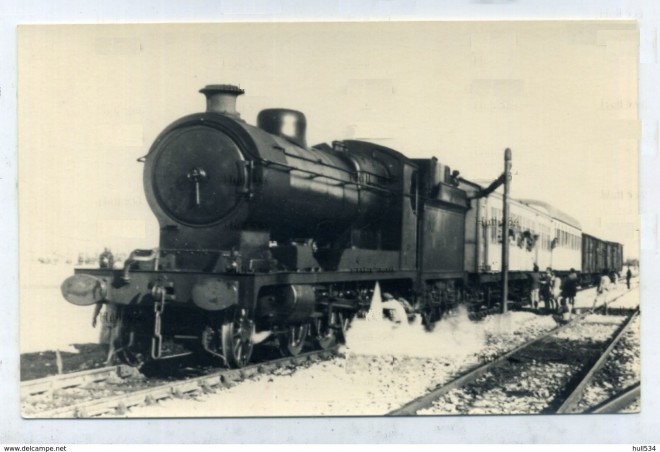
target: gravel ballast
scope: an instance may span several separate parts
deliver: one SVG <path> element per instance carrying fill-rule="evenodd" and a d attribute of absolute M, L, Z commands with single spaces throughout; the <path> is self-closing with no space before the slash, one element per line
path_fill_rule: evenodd
<path fill-rule="evenodd" d="M 524 312 L 510 312 L 505 315 L 491 316 L 479 322 L 470 322 L 464 311 L 439 323 L 432 333 L 425 332 L 419 324 L 394 326 L 388 321 L 355 320 L 348 333 L 347 344 L 336 359 L 292 369 L 279 375 L 263 375 L 229 388 L 191 400 L 180 399 L 165 401 L 160 405 L 134 408 L 125 416 L 136 417 L 187 416 L 311 416 L 334 415 L 382 415 L 425 393 L 466 370 L 491 359 L 555 327 L 557 323 L 550 317 Z"/>
<path fill-rule="evenodd" d="M 568 385 L 585 365 L 598 357 L 604 343 L 614 334 L 623 317 L 609 317 L 597 315 L 590 315 L 573 325 L 533 346 L 512 360 L 507 360 L 465 387 L 454 389 L 436 401 L 432 407 L 419 411 L 418 414 L 430 415 L 447 414 L 537 414 L 554 412 L 560 403 Z"/>
<path fill-rule="evenodd" d="M 595 374 L 591 383 L 586 389 L 578 405 L 578 410 L 583 411 L 595 406 L 613 396 L 619 392 L 640 381 L 641 373 L 640 348 L 640 320 L 638 316 L 631 324 L 629 328 L 615 347 L 603 367 Z M 626 412 L 639 412 L 639 404 L 629 406 Z"/>

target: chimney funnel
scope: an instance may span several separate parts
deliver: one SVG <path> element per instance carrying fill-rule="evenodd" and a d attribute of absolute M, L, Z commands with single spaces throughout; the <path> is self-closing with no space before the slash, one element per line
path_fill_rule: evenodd
<path fill-rule="evenodd" d="M 200 90 L 199 92 L 206 96 L 207 106 L 206 112 L 213 112 L 231 116 L 239 117 L 240 116 L 236 109 L 236 98 L 240 95 L 244 94 L 244 90 L 234 85 L 226 85 L 208 85 Z"/>

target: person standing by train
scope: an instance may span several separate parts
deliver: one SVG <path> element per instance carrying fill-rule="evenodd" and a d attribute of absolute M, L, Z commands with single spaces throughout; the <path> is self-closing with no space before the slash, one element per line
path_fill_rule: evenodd
<path fill-rule="evenodd" d="M 562 291 L 561 289 L 562 283 L 561 278 L 553 272 L 551 272 L 551 277 L 549 285 L 550 286 L 551 306 L 551 311 L 556 312 L 559 310 Z"/>
<path fill-rule="evenodd" d="M 540 281 L 541 285 L 540 291 L 540 295 L 544 303 L 545 309 L 547 312 L 551 311 L 551 302 L 552 304 L 551 295 L 551 288 L 552 270 L 549 266 Z"/>
<path fill-rule="evenodd" d="M 630 267 L 628 267 L 626 274 L 626 279 L 627 289 L 630 290 L 630 285 L 632 276 L 632 272 Z"/>
<path fill-rule="evenodd" d="M 105 362 L 106 365 L 110 365 L 114 359 L 115 351 L 115 342 L 117 338 L 118 331 L 120 327 L 117 308 L 114 304 L 104 301 L 100 301 L 95 304 L 92 322 L 92 327 L 96 328 L 97 324 L 97 320 L 103 308 L 105 307 L 103 314 L 101 316 L 101 329 L 99 337 L 99 343 L 107 349 L 107 358 Z"/>
<path fill-rule="evenodd" d="M 613 291 L 618 289 L 618 273 L 614 270 L 610 273 L 610 278 Z"/>
<path fill-rule="evenodd" d="M 574 306 L 576 293 L 577 293 L 578 276 L 574 268 L 571 268 L 569 274 L 566 278 L 563 283 L 562 292 L 562 296 L 565 302 L 567 308 L 570 312 Z"/>
<path fill-rule="evenodd" d="M 592 309 L 595 308 L 600 300 L 604 305 L 607 305 L 607 295 L 610 289 L 611 281 L 608 275 L 608 271 L 604 271 L 600 279 L 599 284 L 597 289 L 597 293 L 593 303 Z"/>
<path fill-rule="evenodd" d="M 99 257 L 99 267 L 102 268 L 107 268 L 111 269 L 114 268 L 114 257 L 112 253 L 109 248 L 106 247 Z"/>
<path fill-rule="evenodd" d="M 538 306 L 540 299 L 541 276 L 539 272 L 539 267 L 534 263 L 533 272 L 528 276 L 531 280 L 531 286 L 530 301 L 534 309 L 538 309 Z"/>

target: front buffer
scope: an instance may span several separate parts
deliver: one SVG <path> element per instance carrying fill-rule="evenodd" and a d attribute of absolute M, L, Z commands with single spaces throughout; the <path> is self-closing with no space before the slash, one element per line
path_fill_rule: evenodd
<path fill-rule="evenodd" d="M 80 306 L 99 304 L 107 305 L 108 312 L 113 312 L 112 319 L 111 347 L 123 362 L 139 367 L 148 361 L 162 359 L 183 349 L 190 351 L 205 350 L 223 359 L 228 366 L 240 367 L 248 362 L 252 349 L 250 339 L 244 344 L 235 343 L 245 337 L 251 338 L 255 326 L 242 313 L 249 309 L 238 309 L 241 287 L 250 285 L 239 281 L 238 275 L 184 271 L 153 269 L 158 267 L 156 261 L 157 251 L 135 252 L 122 270 L 102 269 L 76 269 L 74 274 L 62 283 L 61 290 L 65 299 L 71 303 Z"/>

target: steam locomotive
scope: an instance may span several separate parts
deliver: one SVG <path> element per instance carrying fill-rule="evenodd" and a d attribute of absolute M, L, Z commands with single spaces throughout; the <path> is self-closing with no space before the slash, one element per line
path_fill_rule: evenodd
<path fill-rule="evenodd" d="M 523 298 L 527 274 L 534 262 L 580 270 L 581 238 L 579 224 L 558 211 L 529 202 L 513 201 L 509 237 L 502 237 L 502 227 L 489 226 L 489 219 L 498 218 L 498 192 L 484 197 L 482 185 L 466 180 L 436 159 L 411 159 L 392 149 L 365 141 L 347 140 L 309 147 L 305 141 L 306 122 L 304 114 L 290 109 L 269 109 L 259 112 L 256 127 L 245 122 L 236 110 L 236 99 L 245 91 L 233 85 L 209 85 L 199 91 L 206 96 L 207 111 L 180 118 L 164 130 L 141 160 L 144 164 L 144 191 L 161 229 L 158 249 L 133 251 L 122 269 L 79 269 L 61 285 L 64 298 L 77 306 L 108 302 L 117 308 L 121 319 L 115 340 L 118 356 L 129 364 L 138 365 L 164 357 L 164 344 L 170 341 L 217 358 L 233 368 L 247 365 L 258 338 L 274 338 L 283 355 L 298 355 L 308 341 L 325 350 L 340 342 L 351 318 L 368 307 L 376 281 L 386 291 L 411 300 L 429 325 L 455 304 L 465 301 L 475 306 L 491 303 L 500 290 L 496 252 L 504 240 L 525 244 L 512 253 L 511 298 Z M 621 265 L 598 261 L 593 266 Z M 584 278 L 603 269 L 589 269 Z"/>

